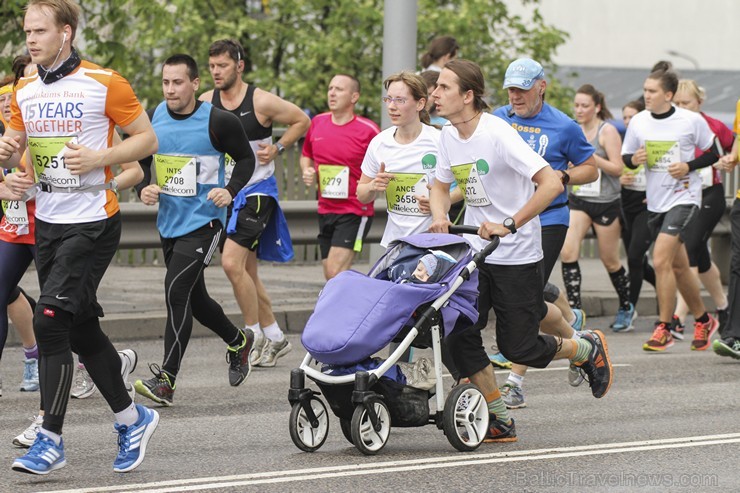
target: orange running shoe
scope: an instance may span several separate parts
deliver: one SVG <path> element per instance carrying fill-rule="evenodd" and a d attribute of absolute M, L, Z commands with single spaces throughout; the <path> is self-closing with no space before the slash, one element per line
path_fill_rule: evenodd
<path fill-rule="evenodd" d="M 594 397 L 600 398 L 607 394 L 612 383 L 613 377 L 613 370 L 610 358 L 606 339 L 603 333 L 599 330 L 586 330 L 581 337 L 581 338 L 590 342 L 592 347 L 587 359 L 581 363 L 573 363 L 581 369 L 583 374 L 588 382 Z"/>
<path fill-rule="evenodd" d="M 661 322 L 656 322 L 654 331 L 650 339 L 642 346 L 645 351 L 663 351 L 670 347 L 674 344 L 674 339 L 670 331 L 669 324 Z"/>
<path fill-rule="evenodd" d="M 717 319 L 711 315 L 708 315 L 709 319 L 707 323 L 695 322 L 694 327 L 694 340 L 692 341 L 691 350 L 704 351 L 709 347 L 710 340 L 719 327 L 719 323 Z"/>

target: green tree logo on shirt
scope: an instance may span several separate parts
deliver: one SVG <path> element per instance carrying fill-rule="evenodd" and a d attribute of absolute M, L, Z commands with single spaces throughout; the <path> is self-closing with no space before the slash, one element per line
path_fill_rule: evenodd
<path fill-rule="evenodd" d="M 476 161 L 476 167 L 478 171 L 479 175 L 486 175 L 489 171 L 489 167 L 488 163 L 484 160 L 480 159 Z"/>
<path fill-rule="evenodd" d="M 433 154 L 429 153 L 429 154 L 424 155 L 421 161 L 422 165 L 423 170 L 435 169 L 436 165 L 436 156 Z"/>

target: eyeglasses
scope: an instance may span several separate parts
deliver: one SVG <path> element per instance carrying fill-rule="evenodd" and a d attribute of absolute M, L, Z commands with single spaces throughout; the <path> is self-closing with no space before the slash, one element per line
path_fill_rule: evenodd
<path fill-rule="evenodd" d="M 403 98 L 403 97 L 396 98 L 388 97 L 387 96 L 382 98 L 382 101 L 387 105 L 391 103 L 393 103 L 397 105 L 404 105 L 408 101 L 407 98 Z"/>

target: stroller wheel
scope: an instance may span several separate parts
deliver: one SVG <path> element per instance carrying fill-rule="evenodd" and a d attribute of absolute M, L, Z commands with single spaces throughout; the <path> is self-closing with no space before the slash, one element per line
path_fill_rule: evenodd
<path fill-rule="evenodd" d="M 390 433 L 391 425 L 390 414 L 387 405 L 381 399 L 373 399 L 369 404 L 372 408 L 377 416 L 379 425 L 377 431 L 372 423 L 367 410 L 363 405 L 355 407 L 350 426 L 351 430 L 352 442 L 359 451 L 366 455 L 375 455 L 384 447 L 387 442 Z"/>
<path fill-rule="evenodd" d="M 352 444 L 354 444 L 352 436 L 351 427 L 351 420 L 343 419 L 345 418 L 340 418 L 340 426 L 343 434 L 346 439 Z"/>
<path fill-rule="evenodd" d="M 453 447 L 460 451 L 471 451 L 477 449 L 485 437 L 488 429 L 489 415 L 486 401 L 480 390 L 474 384 L 463 384 L 453 388 L 446 400 L 443 417 L 443 425 L 445 434 Z"/>
<path fill-rule="evenodd" d="M 300 449 L 306 452 L 312 452 L 320 448 L 324 443 L 328 437 L 329 419 L 326 406 L 318 397 L 312 397 L 309 402 L 309 405 L 316 418 L 315 426 L 313 426 L 309 417 L 299 401 L 292 406 L 290 417 L 289 428 L 291 438 L 294 444 Z"/>

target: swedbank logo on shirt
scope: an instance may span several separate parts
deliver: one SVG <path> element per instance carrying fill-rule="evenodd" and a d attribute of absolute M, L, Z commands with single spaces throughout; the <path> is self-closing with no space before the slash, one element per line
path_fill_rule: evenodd
<path fill-rule="evenodd" d="M 486 175 L 489 171 L 490 169 L 488 164 L 485 160 L 481 159 L 480 159 L 476 161 L 476 168 L 478 172 L 479 175 Z"/>
<path fill-rule="evenodd" d="M 435 155 L 430 153 L 423 156 L 421 161 L 422 167 L 425 170 L 431 170 L 436 168 L 436 164 L 437 162 L 436 157 Z"/>

